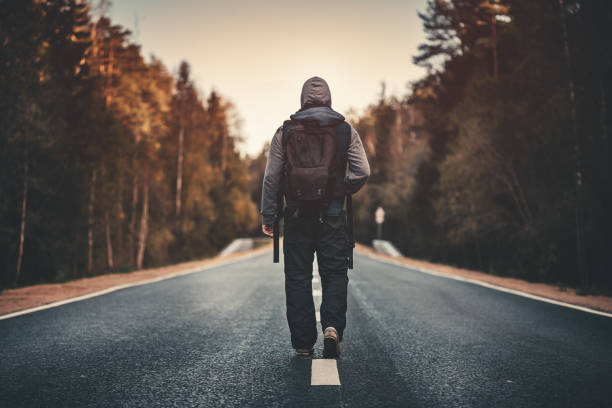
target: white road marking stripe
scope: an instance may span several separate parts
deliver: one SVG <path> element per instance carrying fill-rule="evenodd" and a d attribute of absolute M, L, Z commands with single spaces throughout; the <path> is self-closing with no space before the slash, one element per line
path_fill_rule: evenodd
<path fill-rule="evenodd" d="M 322 296 L 322 291 L 318 289 L 313 289 L 313 296 L 318 297 Z"/>
<path fill-rule="evenodd" d="M 334 359 L 312 359 L 311 378 L 311 386 L 328 385 L 334 385 L 341 386 L 337 367 L 337 361 Z"/>
<path fill-rule="evenodd" d="M 312 280 L 313 283 L 320 283 L 320 278 L 318 276 L 314 276 Z"/>
<path fill-rule="evenodd" d="M 316 322 L 320 322 L 320 312 L 318 311 L 315 312 L 316 316 Z"/>
<path fill-rule="evenodd" d="M 607 317 L 612 318 L 612 313 L 605 312 L 552 299 L 496 285 L 474 279 L 451 275 L 425 268 L 406 265 L 401 262 L 380 258 L 370 254 L 363 254 L 366 256 L 381 262 L 398 266 L 423 273 L 448 279 L 465 282 L 503 292 L 508 293 L 527 298 L 560 306 Z"/>
<path fill-rule="evenodd" d="M 18 311 L 6 314 L 0 316 L 0 320 L 7 319 L 35 312 L 60 306 L 66 304 L 80 301 L 99 296 L 130 287 L 140 286 L 165 280 L 198 272 L 238 262 L 262 255 L 261 253 L 256 253 L 226 261 L 182 271 L 169 275 L 131 283 L 114 286 L 98 291 L 58 301 Z"/>

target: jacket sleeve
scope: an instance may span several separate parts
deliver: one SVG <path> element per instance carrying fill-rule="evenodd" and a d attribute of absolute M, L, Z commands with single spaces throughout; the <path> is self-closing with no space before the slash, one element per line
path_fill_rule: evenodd
<path fill-rule="evenodd" d="M 268 158 L 263 180 L 261 204 L 262 224 L 273 224 L 277 214 L 277 195 L 280 189 L 280 185 L 285 159 L 282 147 L 282 125 L 276 132 L 272 140 L 268 154 Z"/>
<path fill-rule="evenodd" d="M 345 183 L 348 194 L 353 194 L 360 190 L 370 176 L 370 168 L 362 142 L 359 135 L 355 129 L 351 126 L 351 139 L 347 154 L 348 164 L 347 174 L 345 178 Z"/>

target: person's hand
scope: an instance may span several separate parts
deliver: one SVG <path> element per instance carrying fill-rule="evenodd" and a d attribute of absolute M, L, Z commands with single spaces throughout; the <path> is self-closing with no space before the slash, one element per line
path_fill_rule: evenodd
<path fill-rule="evenodd" d="M 271 224 L 262 224 L 262 230 L 264 234 L 270 237 L 273 237 L 273 225 Z"/>

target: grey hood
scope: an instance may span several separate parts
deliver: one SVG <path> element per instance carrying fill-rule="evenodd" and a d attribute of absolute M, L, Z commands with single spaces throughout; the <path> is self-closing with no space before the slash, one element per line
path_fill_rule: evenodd
<path fill-rule="evenodd" d="M 331 95 L 329 87 L 325 80 L 316 76 L 307 80 L 302 87 L 301 98 L 301 109 L 293 115 L 291 115 L 291 120 L 306 121 L 316 121 L 321 126 L 326 126 L 335 124 L 344 121 L 344 116 L 331 109 Z"/>
<path fill-rule="evenodd" d="M 323 106 L 331 108 L 331 95 L 329 87 L 325 80 L 316 76 L 309 79 L 303 84 L 300 101 L 302 110 L 315 106 Z"/>

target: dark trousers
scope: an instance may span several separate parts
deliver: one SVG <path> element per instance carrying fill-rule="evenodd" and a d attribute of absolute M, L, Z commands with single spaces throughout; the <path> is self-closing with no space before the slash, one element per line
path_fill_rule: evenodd
<path fill-rule="evenodd" d="M 339 215 L 334 216 L 322 214 L 319 209 L 289 208 L 285 212 L 283 245 L 287 315 L 291 336 L 291 340 L 293 348 L 311 348 L 316 343 L 317 333 L 315 310 L 312 293 L 312 278 L 314 254 L 316 250 L 322 289 L 321 322 L 323 330 L 330 326 L 336 328 L 341 341 L 346 324 L 348 270 L 348 240 L 346 216 L 344 211 Z"/>

